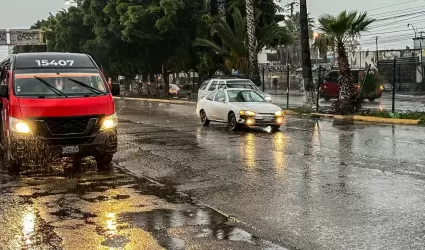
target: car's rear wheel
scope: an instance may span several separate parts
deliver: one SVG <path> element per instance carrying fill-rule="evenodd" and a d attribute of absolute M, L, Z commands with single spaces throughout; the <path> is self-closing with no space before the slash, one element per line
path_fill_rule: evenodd
<path fill-rule="evenodd" d="M 110 170 L 112 167 L 111 162 L 112 164 L 113 154 L 101 154 L 96 156 L 95 157 L 95 161 L 96 159 L 98 169 L 101 170 Z"/>
<path fill-rule="evenodd" d="M 210 119 L 209 121 L 206 114 L 207 113 L 203 110 L 200 111 L 200 116 L 201 122 L 203 126 L 208 126 L 210 123 Z"/>
<path fill-rule="evenodd" d="M 374 102 L 375 98 L 371 97 L 372 98 L 368 98 L 369 103 L 370 102 Z"/>
<path fill-rule="evenodd" d="M 237 123 L 236 115 L 232 112 L 230 112 L 228 116 L 228 125 L 230 129 L 234 131 L 240 129 L 241 125 Z"/>

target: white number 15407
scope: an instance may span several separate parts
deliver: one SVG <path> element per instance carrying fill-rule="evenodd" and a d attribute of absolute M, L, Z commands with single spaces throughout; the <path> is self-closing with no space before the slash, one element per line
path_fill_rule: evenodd
<path fill-rule="evenodd" d="M 57 60 L 59 61 L 54 60 L 48 61 L 50 60 L 35 60 L 38 66 L 72 66 L 74 64 L 74 60 Z"/>

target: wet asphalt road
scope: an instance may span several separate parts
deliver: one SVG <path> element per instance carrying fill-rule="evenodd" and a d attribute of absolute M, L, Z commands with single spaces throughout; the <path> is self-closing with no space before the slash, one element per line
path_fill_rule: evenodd
<path fill-rule="evenodd" d="M 274 241 L 301 249 L 425 249 L 425 195 L 424 184 L 425 178 L 424 135 L 422 127 L 338 124 L 330 121 L 316 121 L 288 117 L 280 133 L 270 134 L 258 130 L 230 132 L 225 125 L 214 124 L 209 127 L 201 127 L 194 111 L 194 106 L 123 100 L 117 100 L 116 104 L 121 122 L 120 151 L 115 158 L 119 165 L 134 173 L 149 176 L 192 196 L 241 221 Z"/>
<path fill-rule="evenodd" d="M 213 248 L 224 249 L 285 249 L 279 246 L 252 235 L 221 214 L 205 206 L 196 206 L 189 197 L 163 185 L 141 178 L 136 178 L 122 171 L 97 172 L 90 158 L 83 166 L 82 171 L 76 171 L 68 164 L 59 164 L 49 169 L 39 169 L 18 177 L 11 177 L 4 171 L 0 173 L 0 249 L 131 249 L 209 249 Z M 65 166 L 66 171 L 61 170 Z"/>
<path fill-rule="evenodd" d="M 67 162 L 27 172 L 19 177 L 9 176 L 3 169 L 0 176 L 0 249 L 271 249 L 425 249 L 425 196 L 424 186 L 425 178 L 424 135 L 422 127 L 392 126 L 381 126 L 366 124 L 353 125 L 288 117 L 280 132 L 271 134 L 256 130 L 231 132 L 223 124 L 213 124 L 208 127 L 200 126 L 192 105 L 182 105 L 123 100 L 115 100 L 119 116 L 120 148 L 113 161 L 120 166 L 109 172 L 97 172 L 91 159 L 84 162 L 82 171 L 77 171 Z"/>

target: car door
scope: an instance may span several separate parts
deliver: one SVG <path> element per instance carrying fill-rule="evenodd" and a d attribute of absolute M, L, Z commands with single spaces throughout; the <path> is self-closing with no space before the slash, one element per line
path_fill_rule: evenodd
<path fill-rule="evenodd" d="M 227 113 L 227 105 L 228 107 L 227 98 L 225 92 L 225 90 L 218 90 L 214 98 L 214 103 L 213 105 L 214 109 L 212 112 L 212 114 L 215 120 L 222 121 L 224 121 L 226 117 Z"/>
<path fill-rule="evenodd" d="M 213 101 L 216 94 L 216 91 L 210 93 L 205 99 L 201 101 L 202 103 L 202 107 L 199 107 L 204 110 L 206 114 L 208 119 L 211 120 L 215 120 L 213 116 L 214 108 L 214 101 Z"/>

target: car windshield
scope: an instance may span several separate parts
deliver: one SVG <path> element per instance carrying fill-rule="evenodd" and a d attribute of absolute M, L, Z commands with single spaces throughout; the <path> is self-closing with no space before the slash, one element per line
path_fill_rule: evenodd
<path fill-rule="evenodd" d="M 256 92 L 251 90 L 228 90 L 229 102 L 266 102 L 266 100 L 260 95 Z"/>
<path fill-rule="evenodd" d="M 108 90 L 102 78 L 99 73 L 95 72 L 90 73 L 86 72 L 82 73 L 68 72 L 59 73 L 15 73 L 14 90 L 16 96 L 25 97 L 51 98 L 72 97 L 102 95 L 109 93 Z"/>

